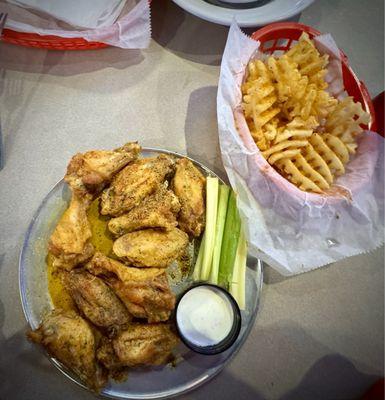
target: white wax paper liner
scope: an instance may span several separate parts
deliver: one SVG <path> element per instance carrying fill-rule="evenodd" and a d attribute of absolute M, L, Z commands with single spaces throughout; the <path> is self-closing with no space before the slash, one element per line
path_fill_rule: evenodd
<path fill-rule="evenodd" d="M 372 250 L 381 245 L 384 240 L 384 139 L 374 132 L 365 131 L 360 138 L 357 154 L 347 166 L 345 174 L 337 180 L 333 195 L 325 196 L 302 192 L 282 177 L 266 162 L 252 139 L 241 109 L 241 96 L 240 85 L 244 76 L 247 64 L 251 57 L 263 57 L 258 51 L 259 43 L 244 35 L 234 21 L 230 29 L 226 46 L 222 61 L 217 100 L 217 111 L 220 143 L 223 162 L 231 184 L 237 195 L 237 201 L 248 239 L 250 253 L 260 258 L 284 275 L 292 275 L 311 270 L 344 258 Z M 331 83 L 329 90 L 336 96 L 343 96 L 342 72 L 338 49 L 330 35 L 322 35 L 314 41 L 321 52 L 328 52 L 331 58 L 328 79 Z"/>
<path fill-rule="evenodd" d="M 114 24 L 103 28 L 83 30 L 73 29 L 68 29 L 67 25 L 52 18 L 48 19 L 36 12 L 32 12 L 18 6 L 1 1 L 0 4 L 0 12 L 4 12 L 8 13 L 6 28 L 21 32 L 35 33 L 42 35 L 52 35 L 67 38 L 74 38 L 81 37 L 88 41 L 93 41 L 105 43 L 114 46 L 129 49 L 140 49 L 148 47 L 151 37 L 151 30 L 150 7 L 148 0 L 142 0 L 132 8 L 125 7 L 123 12 Z M 62 29 L 64 25 L 67 29 Z"/>

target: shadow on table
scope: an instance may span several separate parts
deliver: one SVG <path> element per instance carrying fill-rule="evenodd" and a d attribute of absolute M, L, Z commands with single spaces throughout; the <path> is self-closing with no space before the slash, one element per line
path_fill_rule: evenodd
<path fill-rule="evenodd" d="M 221 60 L 227 37 L 228 31 L 228 27 L 215 24 L 201 19 L 185 11 L 174 3 L 166 0 L 157 0 L 152 3 L 152 37 L 157 43 L 181 57 L 198 63 L 210 65 L 220 65 Z"/>
<path fill-rule="evenodd" d="M 182 396 L 181 400 L 199 399 L 226 400 L 255 400 L 276 398 L 280 400 L 298 400 L 357 399 L 379 379 L 379 375 L 363 373 L 359 370 L 359 366 L 340 354 L 336 353 L 310 335 L 293 321 L 283 320 L 278 324 L 264 328 L 259 327 L 257 318 L 256 325 L 244 345 L 228 367 L 211 381 L 188 395 Z M 292 383 L 292 388 L 282 395 L 282 388 L 289 387 Z"/>
<path fill-rule="evenodd" d="M 166 0 L 158 0 L 153 2 L 151 6 L 152 12 L 152 37 L 157 43 L 173 52 L 179 56 L 198 63 L 210 65 L 220 65 L 228 34 L 228 27 L 209 22 L 199 18 L 185 11 L 174 3 Z M 260 28 L 252 27 L 250 28 L 241 28 L 245 33 L 250 35 Z M 288 21 L 299 22 L 300 14 L 288 19 Z"/>
<path fill-rule="evenodd" d="M 0 68 L 31 73 L 40 73 L 49 74 L 57 76 L 68 76 L 91 72 L 107 68 L 124 69 L 132 65 L 139 64 L 144 58 L 140 50 L 130 49 L 122 49 L 113 47 L 97 50 L 73 51 L 49 51 L 41 49 L 31 48 L 2 43 L 0 49 Z"/>
<path fill-rule="evenodd" d="M 221 158 L 219 143 L 216 112 L 216 104 L 217 86 L 208 86 L 197 89 L 190 94 L 186 116 L 185 127 L 185 135 L 187 155 L 202 163 L 211 169 L 222 178 L 227 180 Z"/>
<path fill-rule="evenodd" d="M 273 325 L 262 327 L 258 324 L 258 315 L 256 325 L 246 343 L 245 349 L 241 349 L 238 357 L 242 357 L 242 364 L 247 365 L 246 373 L 250 376 L 255 376 L 269 398 L 279 398 L 279 400 L 296 400 L 357 399 L 381 377 L 379 375 L 361 372 L 370 370 L 375 371 L 384 369 L 378 366 L 368 366 L 360 362 L 346 358 L 315 338 L 305 329 L 292 320 L 281 320 Z M 235 364 L 241 364 L 237 358 L 233 362 L 234 367 L 241 368 Z M 286 393 L 282 394 L 282 387 L 291 387 Z M 346 334 L 346 341 L 351 340 L 350 334 Z M 252 349 L 249 347 L 252 342 Z M 382 348 L 377 349 L 381 352 Z"/>
<path fill-rule="evenodd" d="M 359 371 L 350 360 L 338 354 L 334 354 L 325 356 L 319 360 L 310 368 L 301 381 L 296 387 L 280 398 L 280 400 L 323 399 L 345 398 L 347 399 L 358 398 L 363 395 L 370 386 L 382 377 L 378 375 L 365 374 Z"/>
<path fill-rule="evenodd" d="M 285 281 L 289 279 L 295 278 L 295 276 L 289 277 L 281 274 L 268 265 L 264 263 L 264 283 L 267 284 L 274 284 L 279 283 Z"/>

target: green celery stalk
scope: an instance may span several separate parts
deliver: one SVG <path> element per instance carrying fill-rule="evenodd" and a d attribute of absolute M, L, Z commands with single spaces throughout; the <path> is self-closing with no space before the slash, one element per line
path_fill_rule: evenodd
<path fill-rule="evenodd" d="M 235 260 L 234 265 L 232 279 L 230 284 L 229 291 L 236 301 L 238 303 L 239 286 L 238 283 L 238 278 L 239 262 L 238 264 Z M 239 247 L 238 245 L 237 252 L 238 254 L 238 249 Z"/>
<path fill-rule="evenodd" d="M 228 202 L 225 226 L 223 235 L 221 252 L 218 277 L 218 283 L 226 288 L 228 288 L 231 281 L 233 268 L 237 250 L 241 223 L 236 204 L 235 192 L 231 191 Z"/>
<path fill-rule="evenodd" d="M 244 235 L 242 229 L 241 230 L 234 265 L 232 280 L 230 287 L 230 292 L 238 303 L 240 309 L 243 310 L 245 309 L 245 276 L 246 272 L 247 252 L 247 243 Z"/>
<path fill-rule="evenodd" d="M 213 258 L 210 276 L 210 282 L 214 284 L 218 284 L 218 276 L 221 248 L 226 218 L 227 206 L 230 192 L 230 188 L 226 185 L 219 185 L 219 200 L 218 205 L 216 226 L 215 239 L 213 254 Z"/>
<path fill-rule="evenodd" d="M 196 262 L 194 268 L 193 274 L 192 276 L 194 281 L 198 281 L 200 279 L 200 275 L 201 271 L 202 263 L 204 248 L 205 237 L 205 233 L 203 233 L 202 239 L 200 245 L 198 254 Z"/>
<path fill-rule="evenodd" d="M 212 177 L 207 177 L 206 182 L 206 220 L 205 235 L 204 250 L 203 254 L 201 272 L 200 276 L 201 280 L 208 280 L 210 275 L 210 270 L 212 263 L 213 251 L 215 239 L 215 229 L 217 217 L 218 194 L 219 182 L 218 178 Z"/>

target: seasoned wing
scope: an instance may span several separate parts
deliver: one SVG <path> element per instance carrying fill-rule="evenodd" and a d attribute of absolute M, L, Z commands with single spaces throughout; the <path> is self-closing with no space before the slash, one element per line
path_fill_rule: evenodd
<path fill-rule="evenodd" d="M 155 193 L 145 198 L 142 202 L 127 213 L 119 217 L 110 219 L 108 226 L 109 230 L 116 236 L 120 236 L 126 233 L 146 228 L 161 228 L 167 230 L 171 229 L 177 225 L 176 216 L 180 209 L 180 204 L 178 199 L 172 191 L 167 189 L 164 185 L 161 185 Z"/>
<path fill-rule="evenodd" d="M 123 146 L 112 151 L 96 150 L 87 152 L 83 154 L 79 153 L 72 158 L 67 168 L 67 172 L 64 179 L 78 196 L 83 196 L 89 193 L 96 194 L 101 191 L 104 187 L 112 178 L 116 173 L 132 161 L 137 159 L 141 148 L 137 143 L 128 143 Z"/>
<path fill-rule="evenodd" d="M 164 154 L 157 157 L 138 160 L 130 164 L 114 177 L 110 186 L 102 193 L 101 200 L 101 214 L 106 215 L 119 216 L 137 206 L 143 199 L 157 190 L 166 177 L 171 172 L 174 163 L 172 159 Z"/>
<path fill-rule="evenodd" d="M 172 350 L 178 343 L 178 337 L 173 331 L 170 324 L 165 323 L 151 324 L 134 323 L 127 330 L 122 332 L 115 338 L 108 342 L 104 341 L 97 353 L 98 360 L 109 369 L 118 368 L 124 366 L 130 367 L 145 366 L 153 366 L 165 364 L 172 360 Z"/>
<path fill-rule="evenodd" d="M 86 212 L 89 203 L 87 199 L 81 198 L 74 194 L 72 194 L 71 202 L 68 208 L 63 214 L 50 238 L 48 247 L 54 258 L 53 263 L 55 267 L 63 268 L 70 270 L 80 263 L 89 259 L 94 254 L 94 249 L 90 241 L 92 235 L 90 226 Z"/>
<path fill-rule="evenodd" d="M 190 160 L 184 158 L 176 161 L 176 171 L 172 183 L 172 188 L 177 196 L 181 204 L 181 208 L 179 216 L 179 228 L 190 235 L 197 237 L 200 235 L 205 225 L 205 187 L 206 179 L 202 174 L 193 164 Z"/>
<path fill-rule="evenodd" d="M 114 376 L 116 370 L 122 370 L 125 366 L 120 362 L 115 353 L 111 340 L 106 337 L 102 337 L 98 347 L 96 355 L 97 355 L 97 359 L 105 368 L 109 370 L 109 375 Z"/>
<path fill-rule="evenodd" d="M 53 311 L 44 318 L 40 326 L 37 330 L 28 332 L 27 337 L 31 340 L 44 346 L 51 355 L 75 373 L 92 389 L 98 391 L 107 383 L 107 378 L 103 370 L 96 362 L 96 341 L 92 330 L 86 321 L 73 311 L 63 311 L 58 309 Z"/>
<path fill-rule="evenodd" d="M 184 252 L 188 243 L 188 235 L 177 228 L 173 228 L 168 231 L 161 231 L 153 229 L 149 229 L 137 231 L 125 234 L 116 240 L 113 245 L 113 252 L 120 258 L 129 264 L 139 267 L 161 267 L 165 268 L 176 259 L 181 256 Z"/>
<path fill-rule="evenodd" d="M 72 271 L 63 275 L 63 281 L 67 290 L 75 302 L 78 308 L 86 318 L 90 320 L 93 324 L 101 328 L 105 328 L 110 335 L 113 335 L 120 330 L 126 328 L 131 318 L 126 308 L 110 287 L 97 277 L 85 271 Z"/>
<path fill-rule="evenodd" d="M 156 322 L 168 320 L 172 311 L 175 306 L 175 296 L 170 289 L 166 273 L 164 269 L 154 268 L 135 268 L 129 267 L 117 261 L 107 257 L 101 253 L 97 252 L 86 267 L 91 273 L 102 278 L 115 292 L 133 316 L 139 318 L 146 318 L 150 322 Z"/>

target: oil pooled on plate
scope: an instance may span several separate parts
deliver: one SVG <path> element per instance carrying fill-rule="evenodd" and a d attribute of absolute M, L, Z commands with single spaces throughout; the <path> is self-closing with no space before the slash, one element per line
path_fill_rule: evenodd
<path fill-rule="evenodd" d="M 96 251 L 100 251 L 110 257 L 113 257 L 112 249 L 113 241 L 113 237 L 109 232 L 107 226 L 109 218 L 106 217 L 99 214 L 99 198 L 96 198 L 91 204 L 87 212 L 88 219 L 91 227 L 92 236 L 91 241 Z M 65 310 L 70 310 L 75 308 L 74 302 L 64 287 L 60 278 L 60 274 L 53 265 L 53 256 L 49 253 L 46 260 L 47 264 L 48 283 L 48 287 L 52 302 L 55 308 L 61 308 Z"/>

